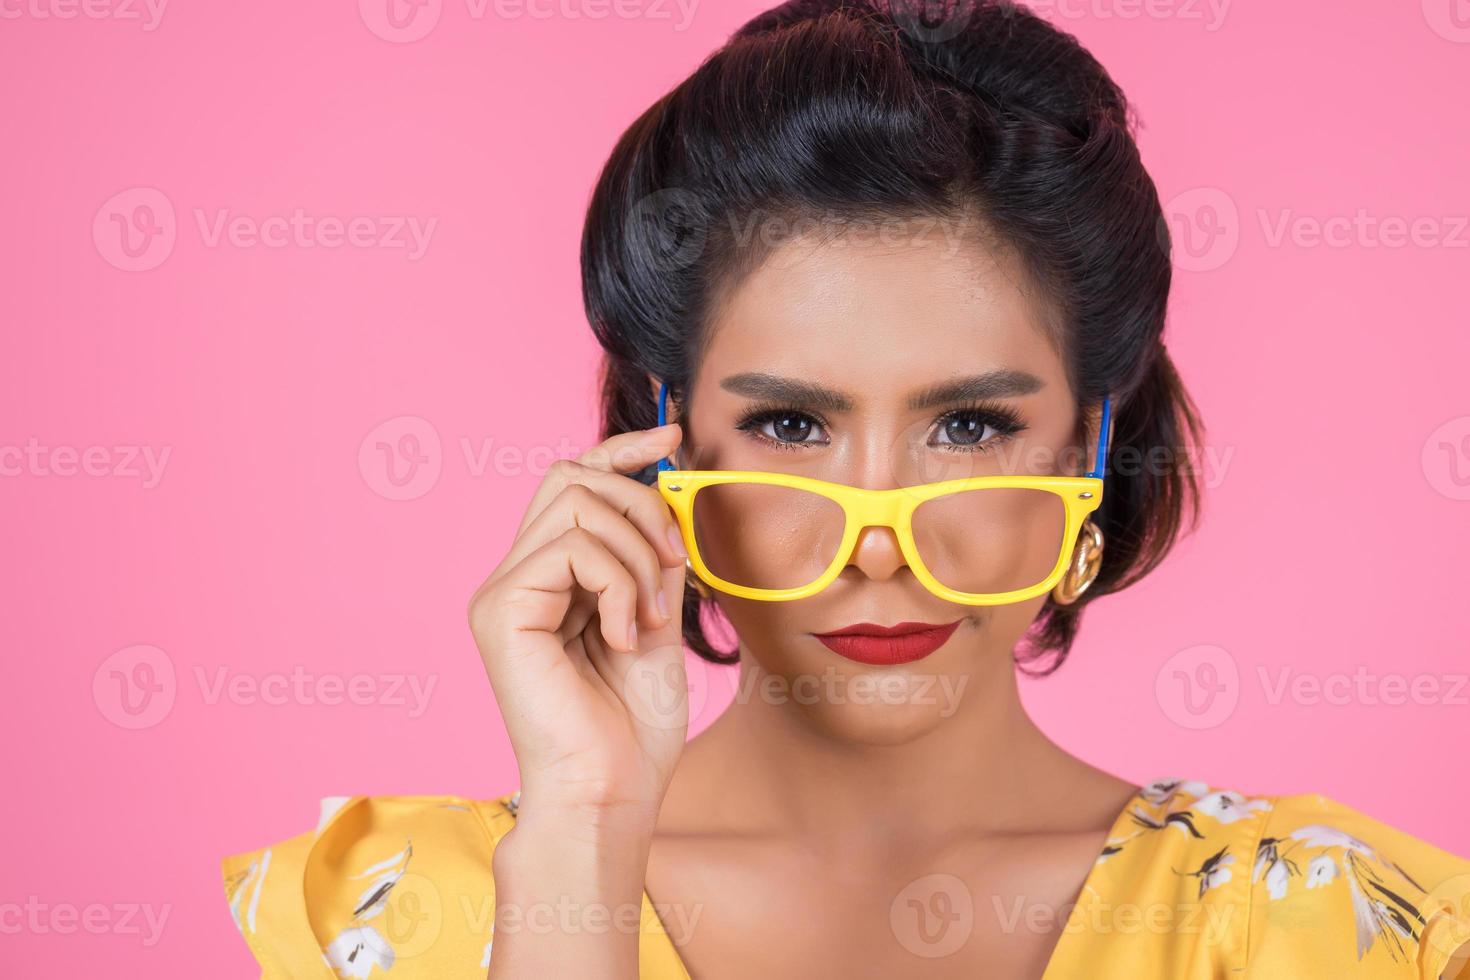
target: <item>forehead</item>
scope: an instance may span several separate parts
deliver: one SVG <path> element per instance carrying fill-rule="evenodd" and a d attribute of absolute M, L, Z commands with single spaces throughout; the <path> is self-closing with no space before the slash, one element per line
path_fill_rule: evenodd
<path fill-rule="evenodd" d="M 761 370 L 824 381 L 857 394 L 902 393 L 937 378 L 1007 369 L 1027 371 L 1049 380 L 1063 375 L 1050 309 L 1014 251 L 981 241 L 976 236 L 948 237 L 938 228 L 885 240 L 879 236 L 802 236 L 780 245 L 757 268 L 721 297 L 711 316 L 701 375 Z"/>

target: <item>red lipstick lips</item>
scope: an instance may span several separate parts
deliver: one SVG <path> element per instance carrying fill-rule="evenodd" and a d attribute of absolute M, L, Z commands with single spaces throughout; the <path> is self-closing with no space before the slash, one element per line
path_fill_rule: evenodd
<path fill-rule="evenodd" d="M 827 647 L 845 658 L 865 664 L 886 666 L 909 663 L 925 657 L 944 644 L 961 622 L 957 620 L 947 624 L 935 624 L 907 621 L 888 627 L 867 623 L 854 624 L 834 631 L 814 635 Z"/>

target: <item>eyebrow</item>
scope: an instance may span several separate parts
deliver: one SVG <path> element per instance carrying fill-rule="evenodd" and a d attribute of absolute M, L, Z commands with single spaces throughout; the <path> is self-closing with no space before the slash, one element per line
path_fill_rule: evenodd
<path fill-rule="evenodd" d="M 907 408 L 914 411 L 957 402 L 1019 396 L 1038 392 L 1044 385 L 1040 378 L 1027 372 L 1009 369 L 1002 369 L 981 374 L 947 380 L 916 391 L 908 399 Z M 757 372 L 747 372 L 729 376 L 720 382 L 721 388 L 734 394 L 774 401 L 782 401 L 832 412 L 851 412 L 855 402 L 850 394 L 812 382 Z"/>

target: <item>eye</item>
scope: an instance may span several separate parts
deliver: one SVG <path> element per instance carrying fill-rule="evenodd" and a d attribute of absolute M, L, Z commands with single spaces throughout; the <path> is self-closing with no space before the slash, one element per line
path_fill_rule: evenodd
<path fill-rule="evenodd" d="M 978 406 L 954 410 L 939 419 L 935 445 L 944 446 L 953 451 L 986 452 L 1023 430 L 1025 425 L 1014 411 L 1004 406 Z"/>
<path fill-rule="evenodd" d="M 793 450 L 801 446 L 826 445 L 824 422 L 816 416 L 796 409 L 777 407 L 756 407 L 743 416 L 736 424 L 736 428 L 773 447 L 784 450 Z M 815 432 L 821 437 L 815 439 L 811 438 Z"/>

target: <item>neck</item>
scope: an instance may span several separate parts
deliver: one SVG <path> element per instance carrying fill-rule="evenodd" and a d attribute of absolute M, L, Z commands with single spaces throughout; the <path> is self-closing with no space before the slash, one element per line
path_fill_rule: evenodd
<path fill-rule="evenodd" d="M 960 831 L 988 834 L 1016 833 L 1094 823 L 1099 815 L 1068 807 L 1082 780 L 1094 788 L 1098 772 L 1068 754 L 1040 732 L 1022 707 L 1011 657 L 976 653 L 967 673 L 935 678 L 939 685 L 961 693 L 947 717 L 929 720 L 909 737 L 891 732 L 881 745 L 836 733 L 820 714 L 828 705 L 803 705 L 788 699 L 741 696 L 688 747 L 670 794 L 676 810 L 701 816 L 700 823 L 738 833 L 797 835 L 838 845 L 847 840 L 873 840 L 875 833 L 901 830 L 906 839 L 936 839 Z M 741 692 L 758 692 L 762 668 L 743 654 Z"/>

